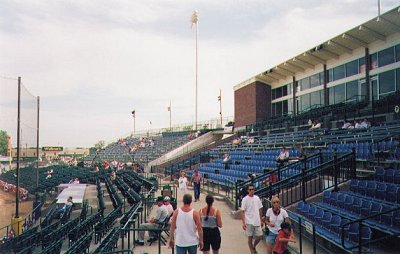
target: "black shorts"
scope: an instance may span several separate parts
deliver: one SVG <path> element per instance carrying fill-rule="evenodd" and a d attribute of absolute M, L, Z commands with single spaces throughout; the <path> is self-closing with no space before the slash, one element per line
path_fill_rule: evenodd
<path fill-rule="evenodd" d="M 221 242 L 221 238 L 219 228 L 203 228 L 203 243 L 204 245 L 202 251 L 209 251 L 210 249 L 210 244 L 212 249 L 213 250 L 219 250 L 220 248 Z"/>

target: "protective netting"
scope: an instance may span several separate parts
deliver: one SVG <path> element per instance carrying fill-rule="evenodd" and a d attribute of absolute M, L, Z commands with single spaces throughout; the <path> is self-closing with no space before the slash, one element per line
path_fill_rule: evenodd
<path fill-rule="evenodd" d="M 22 82 L 21 84 L 20 101 L 20 156 L 25 160 L 33 159 L 36 155 L 34 149 L 37 145 L 37 97 L 31 94 Z M 7 132 L 7 134 L 11 139 L 13 149 L 17 148 L 17 132 L 18 110 L 18 79 L 3 77 L 0 76 L 0 130 Z M 13 157 L 16 157 L 13 152 Z M 1 155 L 6 156 L 6 154 L 2 154 Z"/>

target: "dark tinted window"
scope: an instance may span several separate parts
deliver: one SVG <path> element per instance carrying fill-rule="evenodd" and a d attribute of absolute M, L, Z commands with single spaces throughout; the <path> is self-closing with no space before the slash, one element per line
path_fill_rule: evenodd
<path fill-rule="evenodd" d="M 315 87 L 320 85 L 324 83 L 322 82 L 320 77 L 320 73 L 317 73 L 317 74 L 310 76 L 310 87 Z"/>
<path fill-rule="evenodd" d="M 345 77 L 345 66 L 343 65 L 339 65 L 341 66 L 338 66 L 334 68 L 333 69 L 333 80 L 336 80 L 341 79 Z"/>
<path fill-rule="evenodd" d="M 321 103 L 320 91 L 315 91 L 317 92 L 312 92 L 310 95 L 310 105 L 314 106 L 315 105 L 320 105 Z"/>
<path fill-rule="evenodd" d="M 347 77 L 358 74 L 359 73 L 358 66 L 359 68 L 358 60 L 353 60 L 355 61 L 350 62 L 345 65 L 346 67 L 346 77 Z"/>
<path fill-rule="evenodd" d="M 370 65 L 371 63 L 370 69 L 374 69 L 378 67 L 377 57 L 377 53 L 373 53 L 375 54 L 371 54 L 370 57 Z"/>
<path fill-rule="evenodd" d="M 393 47 L 386 49 L 379 52 L 378 55 L 378 62 L 380 67 L 383 66 L 390 64 L 395 62 L 394 47 Z"/>
<path fill-rule="evenodd" d="M 400 61 L 400 44 L 395 47 L 396 62 Z"/>
<path fill-rule="evenodd" d="M 397 91 L 400 91 L 400 68 L 396 70 L 396 77 Z"/>
<path fill-rule="evenodd" d="M 340 103 L 345 101 L 345 84 L 342 84 L 334 87 L 335 92 L 334 97 L 335 95 L 335 104 Z"/>
<path fill-rule="evenodd" d="M 379 93 L 382 94 L 390 93 L 395 91 L 395 72 L 396 71 L 392 70 L 390 71 L 389 71 L 379 74 Z"/>
<path fill-rule="evenodd" d="M 366 69 L 365 60 L 365 58 L 363 57 L 358 60 L 359 62 L 359 73 L 364 73 Z"/>
<path fill-rule="evenodd" d="M 359 99 L 355 96 L 358 95 L 358 81 L 351 81 L 346 83 L 346 100 L 350 100 L 350 99 L 355 100 Z"/>

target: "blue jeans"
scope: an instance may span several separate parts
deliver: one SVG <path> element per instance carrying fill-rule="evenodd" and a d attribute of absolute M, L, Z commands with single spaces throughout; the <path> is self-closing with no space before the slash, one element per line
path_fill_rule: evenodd
<path fill-rule="evenodd" d="M 193 183 L 194 190 L 194 194 L 195 200 L 198 200 L 200 196 L 200 183 Z"/>
<path fill-rule="evenodd" d="M 187 247 L 182 247 L 176 246 L 176 254 L 197 254 L 197 245 L 193 246 Z"/>

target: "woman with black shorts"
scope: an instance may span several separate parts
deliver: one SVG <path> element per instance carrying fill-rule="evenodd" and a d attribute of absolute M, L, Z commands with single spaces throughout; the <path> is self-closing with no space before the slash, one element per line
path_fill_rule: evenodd
<path fill-rule="evenodd" d="M 212 206 L 214 199 L 212 195 L 207 195 L 205 201 L 206 199 L 207 206 L 201 209 L 200 212 L 202 224 L 203 232 L 203 241 L 204 245 L 202 250 L 204 254 L 210 254 L 210 244 L 212 249 L 213 254 L 218 254 L 220 248 L 221 242 L 221 238 L 219 228 L 223 227 L 222 226 L 222 221 L 220 211 Z"/>

